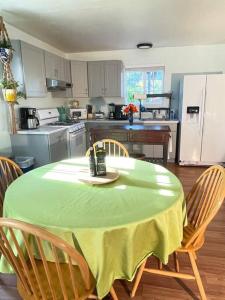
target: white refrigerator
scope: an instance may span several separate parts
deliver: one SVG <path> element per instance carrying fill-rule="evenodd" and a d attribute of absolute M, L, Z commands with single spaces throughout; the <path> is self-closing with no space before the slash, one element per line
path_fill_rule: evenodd
<path fill-rule="evenodd" d="M 211 74 L 209 75 L 186 75 L 181 83 L 180 88 L 179 117 L 180 115 L 180 134 L 179 157 L 179 164 L 184 165 L 210 165 L 225 162 L 225 74 Z"/>

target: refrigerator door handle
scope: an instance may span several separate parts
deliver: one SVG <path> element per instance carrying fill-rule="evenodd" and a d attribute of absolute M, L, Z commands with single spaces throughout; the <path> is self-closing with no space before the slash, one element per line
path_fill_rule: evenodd
<path fill-rule="evenodd" d="M 204 112 L 204 108 L 205 92 L 205 88 L 202 89 L 201 98 L 202 98 L 201 100 L 201 104 L 199 118 L 200 119 L 199 122 L 199 127 L 200 135 L 202 135 L 203 126 Z"/>

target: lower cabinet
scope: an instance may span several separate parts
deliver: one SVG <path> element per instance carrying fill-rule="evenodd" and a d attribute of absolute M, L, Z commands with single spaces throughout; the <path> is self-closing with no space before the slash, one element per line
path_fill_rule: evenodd
<path fill-rule="evenodd" d="M 130 153 L 133 152 L 143 153 L 147 156 L 145 157 L 154 158 L 163 158 L 163 146 L 161 145 L 147 145 L 141 144 L 142 140 L 146 140 L 146 137 L 141 135 L 138 131 L 134 134 L 134 138 L 136 141 L 139 140 L 139 144 L 131 143 L 126 143 L 127 138 L 125 133 L 124 137 L 121 133 L 111 132 L 110 129 L 107 136 L 104 132 L 104 136 L 98 136 L 99 139 L 104 138 L 108 138 L 112 139 L 117 140 L 124 144 Z M 177 123 L 161 122 L 155 123 L 144 123 L 147 125 L 166 125 L 170 127 L 171 133 L 171 140 L 169 143 L 169 150 L 168 161 L 172 161 L 171 162 L 175 161 L 176 155 L 177 132 Z M 92 121 L 94 122 L 88 123 L 86 125 L 87 129 L 91 129 L 92 126 L 97 123 L 98 124 L 102 124 L 103 127 L 105 123 L 105 125 L 109 126 L 110 122 L 102 122 L 98 121 L 96 122 Z M 172 141 L 172 151 L 170 152 L 171 149 L 170 144 Z M 112 125 L 114 124 L 115 126 L 115 122 L 112 121 Z M 151 141 L 151 137 L 149 137 L 149 141 Z M 119 123 L 121 121 L 118 121 L 118 125 Z"/>
<path fill-rule="evenodd" d="M 35 163 L 34 167 L 38 167 L 50 163 L 62 160 L 68 158 L 67 138 L 66 131 L 64 130 L 51 134 L 16 134 L 11 136 L 12 150 L 14 156 L 29 156 L 34 157 Z"/>

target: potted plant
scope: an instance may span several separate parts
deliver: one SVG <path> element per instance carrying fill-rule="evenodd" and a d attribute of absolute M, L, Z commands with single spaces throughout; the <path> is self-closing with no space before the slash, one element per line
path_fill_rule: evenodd
<path fill-rule="evenodd" d="M 2 62 L 5 63 L 9 62 L 9 61 L 12 57 L 12 51 L 13 51 L 11 43 L 9 39 L 8 40 L 4 38 L 1 40 L 0 41 L 0 57 Z"/>
<path fill-rule="evenodd" d="M 16 103 L 16 100 L 19 98 L 26 98 L 24 93 L 17 91 L 17 89 L 19 85 L 17 81 L 13 80 L 9 80 L 3 79 L 1 83 L 0 84 L 1 89 L 2 87 L 2 91 L 4 99 L 4 100 L 10 103 Z"/>
<path fill-rule="evenodd" d="M 123 107 L 122 110 L 123 114 L 128 115 L 128 118 L 130 126 L 133 125 L 133 114 L 137 112 L 138 112 L 138 108 L 133 104 L 132 103 L 128 104 L 129 105 Z"/>

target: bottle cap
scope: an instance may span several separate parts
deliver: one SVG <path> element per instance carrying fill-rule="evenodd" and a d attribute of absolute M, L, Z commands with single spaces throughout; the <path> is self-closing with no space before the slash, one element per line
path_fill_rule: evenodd
<path fill-rule="evenodd" d="M 101 148 L 103 148 L 103 142 L 99 141 L 98 143 L 98 147 Z"/>

